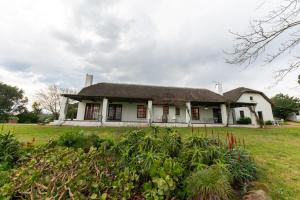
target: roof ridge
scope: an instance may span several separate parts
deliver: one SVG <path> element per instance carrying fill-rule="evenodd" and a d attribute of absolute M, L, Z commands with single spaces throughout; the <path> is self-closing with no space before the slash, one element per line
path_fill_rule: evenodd
<path fill-rule="evenodd" d="M 100 83 L 96 83 L 90 86 L 102 84 L 122 85 L 139 86 L 154 87 L 163 88 L 161 87 L 166 88 L 183 89 L 188 89 L 201 90 L 205 90 L 216 93 L 217 95 L 217 93 L 206 88 L 202 88 L 190 87 L 172 86 L 162 86 L 158 85 L 144 84 L 128 83 L 119 83 L 103 82 L 98 82 Z"/>

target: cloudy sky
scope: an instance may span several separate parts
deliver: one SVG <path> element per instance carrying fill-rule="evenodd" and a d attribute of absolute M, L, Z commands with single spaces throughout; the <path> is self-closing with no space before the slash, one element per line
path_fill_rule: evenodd
<path fill-rule="evenodd" d="M 0 4 L 0 81 L 23 88 L 28 96 L 32 99 L 37 90 L 52 84 L 57 84 L 62 87 L 74 88 L 78 90 L 83 86 L 85 73 L 93 73 L 95 82 L 119 82 L 176 86 L 199 87 L 214 90 L 214 81 L 222 81 L 224 90 L 232 89 L 236 87 L 243 86 L 264 91 L 267 95 L 271 96 L 279 92 L 288 93 L 292 95 L 300 95 L 300 89 L 297 85 L 297 72 L 292 73 L 279 84 L 270 88 L 274 83 L 273 72 L 279 67 L 286 64 L 287 60 L 283 58 L 268 66 L 262 66 L 261 62 L 250 66 L 246 69 L 244 67 L 226 64 L 224 60 L 225 56 L 223 51 L 231 50 L 233 38 L 229 31 L 244 32 L 248 30 L 249 21 L 263 15 L 273 7 L 278 5 L 279 0 L 168 0 L 42 0 L 2 0 Z"/>

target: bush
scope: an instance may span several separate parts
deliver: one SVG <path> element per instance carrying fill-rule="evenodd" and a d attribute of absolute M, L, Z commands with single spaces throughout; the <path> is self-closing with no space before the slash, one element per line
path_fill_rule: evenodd
<path fill-rule="evenodd" d="M 20 199 L 30 199 L 34 196 L 34 199 L 54 199 L 58 196 L 62 199 L 98 199 L 105 196 L 113 197 L 120 200 L 125 189 L 127 197 L 130 197 L 130 191 L 127 182 L 133 183 L 137 178 L 133 171 L 128 172 L 128 174 L 123 174 L 127 171 L 114 171 L 113 159 L 108 160 L 108 157 L 93 149 L 86 153 L 82 150 L 71 149 L 62 147 L 57 147 L 38 152 L 32 156 L 32 158 L 22 164 L 20 168 L 13 170 L 11 182 L 4 185 L 0 190 L 1 197 L 17 197 Z"/>
<path fill-rule="evenodd" d="M 239 148 L 234 148 L 234 149 L 226 151 L 224 159 L 226 164 L 228 165 L 228 169 L 230 172 L 233 180 L 233 184 L 238 185 L 239 185 L 246 182 L 251 181 L 256 179 L 257 169 L 255 164 L 253 160 L 246 151 Z"/>
<path fill-rule="evenodd" d="M 265 125 L 273 125 L 273 122 L 270 120 L 266 121 L 265 120 Z"/>
<path fill-rule="evenodd" d="M 189 177 L 188 177 L 186 181 L 187 183 L 188 199 L 197 199 L 214 200 L 218 199 L 223 200 L 227 200 L 231 199 L 232 194 L 232 190 L 229 179 L 228 175 L 225 169 L 223 169 L 217 165 L 212 165 L 212 166 L 204 168 L 205 169 L 198 170 L 195 172 Z"/>
<path fill-rule="evenodd" d="M 39 122 L 39 118 L 38 115 L 32 112 L 24 111 L 26 112 L 21 113 L 17 115 L 19 119 L 18 122 L 19 123 L 37 123 Z"/>
<path fill-rule="evenodd" d="M 237 121 L 238 124 L 251 124 L 252 122 L 251 118 L 247 117 L 243 117 L 245 118 L 241 118 L 238 120 Z"/>
<path fill-rule="evenodd" d="M 230 184 L 240 186 L 247 182 L 256 178 L 256 169 L 253 161 L 247 152 L 239 148 L 233 135 L 228 136 L 225 144 L 215 137 L 194 137 L 182 139 L 179 134 L 170 128 L 166 129 L 154 129 L 150 134 L 142 130 L 135 130 L 127 133 L 115 143 L 110 140 L 104 140 L 95 135 L 85 134 L 81 132 L 70 132 L 60 136 L 57 146 L 55 141 L 35 149 L 18 161 L 19 167 L 12 170 L 11 174 L 5 176 L 4 183 L 0 181 L 0 193 L 2 197 L 27 199 L 32 197 L 36 199 L 55 199 L 59 197 L 63 199 L 188 199 L 201 198 L 206 200 L 215 199 L 227 200 L 231 197 L 232 189 Z"/>
<path fill-rule="evenodd" d="M 12 167 L 16 162 L 19 158 L 21 154 L 21 145 L 12 134 L 8 133 L 1 133 L 0 136 L 0 168 L 2 168 L 6 169 Z"/>
<path fill-rule="evenodd" d="M 85 151 L 87 151 L 93 146 L 97 148 L 102 144 L 100 143 L 104 141 L 102 140 L 100 140 L 99 136 L 98 136 L 94 134 L 84 134 L 84 132 L 80 131 L 78 132 L 68 132 L 59 137 L 58 142 L 59 145 L 67 147 L 80 148 L 81 148 Z"/>

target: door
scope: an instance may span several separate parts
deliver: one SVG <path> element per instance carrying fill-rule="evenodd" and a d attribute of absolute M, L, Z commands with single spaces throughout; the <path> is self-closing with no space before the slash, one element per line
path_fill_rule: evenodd
<path fill-rule="evenodd" d="M 214 123 L 222 123 L 222 119 L 221 110 L 220 108 L 213 108 L 213 117 Z"/>
<path fill-rule="evenodd" d="M 200 120 L 200 118 L 199 107 L 193 107 L 191 108 L 192 116 L 192 120 Z"/>
<path fill-rule="evenodd" d="M 264 120 L 263 119 L 263 115 L 262 111 L 258 111 L 258 116 L 260 121 L 263 122 Z"/>
<path fill-rule="evenodd" d="M 111 121 L 121 121 L 122 115 L 122 105 L 120 104 L 110 104 L 108 110 L 108 114 L 107 119 Z"/>
<path fill-rule="evenodd" d="M 162 121 L 163 123 L 167 123 L 168 121 L 169 107 L 168 105 L 163 105 L 163 112 Z"/>

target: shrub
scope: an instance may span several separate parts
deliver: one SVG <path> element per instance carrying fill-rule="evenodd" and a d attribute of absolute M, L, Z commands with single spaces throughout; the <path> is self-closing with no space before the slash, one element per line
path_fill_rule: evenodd
<path fill-rule="evenodd" d="M 49 199 L 188 199 L 211 199 L 225 200 L 231 197 L 231 186 L 241 185 L 256 178 L 256 169 L 253 161 L 246 150 L 240 149 L 233 134 L 228 134 L 226 143 L 222 143 L 219 138 L 193 137 L 185 139 L 181 139 L 180 135 L 172 129 L 154 129 L 149 133 L 142 130 L 135 130 L 127 133 L 115 143 L 111 140 L 101 139 L 96 135 L 79 132 L 70 132 L 61 136 L 58 141 L 52 141 L 45 145 L 33 148 L 30 152 L 18 160 L 19 167 L 12 170 L 10 174 L 0 174 L 4 176 L 2 183 L 0 180 L 0 197 L 12 199 L 18 198 Z"/>
<path fill-rule="evenodd" d="M 19 123 L 37 123 L 39 122 L 39 118 L 37 114 L 33 112 L 30 112 L 26 111 L 17 115 L 19 119 L 18 122 Z"/>
<path fill-rule="evenodd" d="M 13 135 L 9 133 L 0 134 L 0 167 L 3 168 L 8 169 L 6 168 L 12 167 L 19 158 L 21 154 L 21 145 Z"/>
<path fill-rule="evenodd" d="M 255 164 L 252 158 L 250 157 L 248 152 L 239 148 L 235 148 L 231 150 L 227 150 L 224 155 L 224 159 L 226 164 L 228 165 L 228 169 L 230 172 L 233 179 L 233 184 L 238 185 L 242 183 L 251 181 L 256 179 L 257 169 Z"/>
<path fill-rule="evenodd" d="M 61 147 L 57 147 L 35 153 L 29 160 L 23 163 L 20 168 L 13 170 L 10 182 L 4 185 L 0 190 L 0 197 L 9 197 L 23 199 L 55 199 L 59 196 L 62 199 L 98 199 L 105 196 L 116 199 L 127 198 L 131 196 L 131 191 L 137 179 L 137 177 L 132 170 L 126 174 L 126 171 L 115 171 L 114 160 L 113 158 L 100 153 L 93 148 L 87 153 L 80 149 L 72 149 Z"/>
<path fill-rule="evenodd" d="M 252 120 L 251 122 L 251 118 L 247 117 L 243 117 L 245 118 L 241 118 L 238 120 L 237 121 L 238 124 L 251 124 Z"/>
<path fill-rule="evenodd" d="M 99 136 L 98 136 L 94 134 L 84 134 L 84 132 L 80 131 L 78 132 L 68 132 L 59 137 L 58 142 L 59 145 L 69 147 L 77 148 L 81 148 L 87 151 L 93 146 L 97 148 L 102 144 L 100 143 L 104 141 L 102 140 L 100 140 Z"/>
<path fill-rule="evenodd" d="M 265 120 L 265 125 L 273 125 L 273 122 L 270 120 L 266 121 Z"/>
<path fill-rule="evenodd" d="M 213 200 L 217 199 L 224 200 L 229 200 L 232 195 L 232 190 L 227 172 L 223 169 L 217 165 L 212 165 L 212 166 L 204 168 L 205 169 L 198 170 L 186 179 L 188 196 L 189 199 L 198 199 Z"/>

